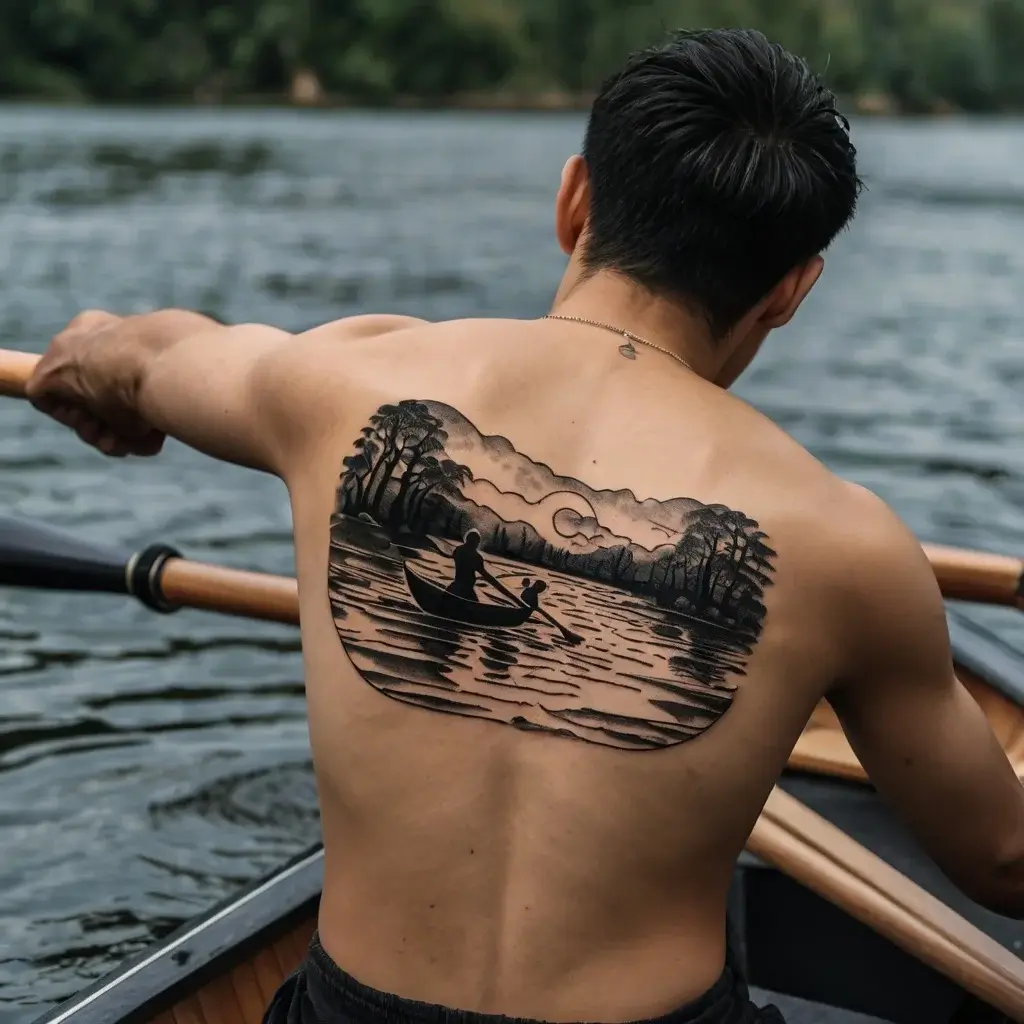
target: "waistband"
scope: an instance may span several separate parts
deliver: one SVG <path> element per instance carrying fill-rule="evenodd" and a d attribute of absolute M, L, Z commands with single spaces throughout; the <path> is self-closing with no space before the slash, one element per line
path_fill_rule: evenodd
<path fill-rule="evenodd" d="M 331 959 L 314 934 L 304 967 L 306 990 L 316 1017 L 322 1022 L 345 1021 L 354 1024 L 500 1024 L 545 1024 L 541 1021 L 458 1010 L 408 999 L 375 990 L 354 979 Z M 761 1017 L 761 1012 L 750 1002 L 745 981 L 734 968 L 731 956 L 722 975 L 711 989 L 687 1005 L 643 1024 L 755 1024 L 760 1020 L 781 1021 L 781 1017 Z"/>

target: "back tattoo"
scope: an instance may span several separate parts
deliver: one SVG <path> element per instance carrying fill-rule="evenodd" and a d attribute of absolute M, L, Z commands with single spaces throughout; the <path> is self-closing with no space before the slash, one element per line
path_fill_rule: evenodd
<path fill-rule="evenodd" d="M 688 498 L 639 500 L 630 490 L 596 490 L 518 452 L 505 437 L 484 435 L 454 408 L 432 401 L 407 400 L 379 407 L 345 459 L 331 526 L 329 594 L 336 626 L 345 650 L 362 679 L 388 697 L 433 711 L 480 718 L 515 727 L 623 749 L 647 750 L 673 746 L 702 733 L 728 710 L 765 620 L 764 591 L 772 582 L 776 555 L 756 521 L 733 509 Z"/>

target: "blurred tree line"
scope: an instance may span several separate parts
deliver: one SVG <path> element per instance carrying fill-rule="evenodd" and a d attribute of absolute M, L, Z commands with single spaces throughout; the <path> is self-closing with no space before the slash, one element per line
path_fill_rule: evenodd
<path fill-rule="evenodd" d="M 304 89 L 311 100 L 319 92 L 357 102 L 384 103 L 411 97 L 433 103 L 468 94 L 550 99 L 585 95 L 633 48 L 654 40 L 670 28 L 727 25 L 754 26 L 803 55 L 842 94 L 872 97 L 912 112 L 950 106 L 971 111 L 1024 108 L 1024 0 L 9 0 L 0 6 L 0 91 L 3 95 L 106 101 L 207 100 L 280 96 Z"/>

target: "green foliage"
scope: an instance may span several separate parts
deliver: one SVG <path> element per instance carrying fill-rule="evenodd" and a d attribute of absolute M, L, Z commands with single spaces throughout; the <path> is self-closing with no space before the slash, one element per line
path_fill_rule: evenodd
<path fill-rule="evenodd" d="M 841 93 L 882 93 L 911 111 L 947 105 L 973 111 L 1024 107 L 1024 0 L 518 0 L 34 0 L 0 6 L 0 95 L 119 101 L 285 95 L 296 73 L 310 70 L 328 92 L 362 101 L 387 102 L 404 96 L 438 101 L 457 93 L 519 89 L 584 93 L 596 87 L 628 51 L 658 39 L 673 27 L 754 26 L 801 54 Z"/>

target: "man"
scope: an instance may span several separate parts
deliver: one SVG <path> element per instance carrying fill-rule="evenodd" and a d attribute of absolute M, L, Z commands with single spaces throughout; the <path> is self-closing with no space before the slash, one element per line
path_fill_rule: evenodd
<path fill-rule="evenodd" d="M 288 484 L 293 510 L 311 737 L 321 802 L 326 869 L 317 943 L 270 1010 L 272 1020 L 454 1020 L 482 1024 L 495 1015 L 550 1021 L 778 1021 L 777 1011 L 755 1009 L 726 961 L 725 900 L 735 860 L 809 716 L 822 696 L 831 701 L 868 773 L 947 874 L 975 899 L 1001 913 L 1024 916 L 1024 794 L 982 713 L 953 675 L 943 604 L 928 562 L 913 536 L 874 495 L 838 479 L 770 422 L 726 391 L 772 332 L 789 322 L 823 271 L 822 253 L 853 216 L 859 185 L 847 122 L 803 63 L 752 31 L 686 33 L 629 60 L 595 100 L 582 154 L 566 163 L 556 201 L 555 233 L 570 260 L 548 320 L 427 322 L 392 316 L 354 317 L 294 337 L 268 326 L 224 327 L 180 310 L 124 319 L 85 314 L 54 340 L 29 387 L 33 402 L 108 455 L 155 454 L 167 434 L 213 456 L 276 473 Z M 457 538 L 476 528 L 489 550 L 560 578 L 560 611 L 581 633 L 572 649 L 553 629 L 541 644 L 516 630 L 455 624 L 433 675 L 409 658 L 409 636 L 387 627 L 402 576 L 375 571 L 351 602 L 387 600 L 385 617 L 331 615 L 327 566 L 353 557 L 328 529 L 367 513 L 398 535 Z M 699 639 L 699 664 L 665 636 Z M 699 714 L 677 694 L 703 693 Z"/>

